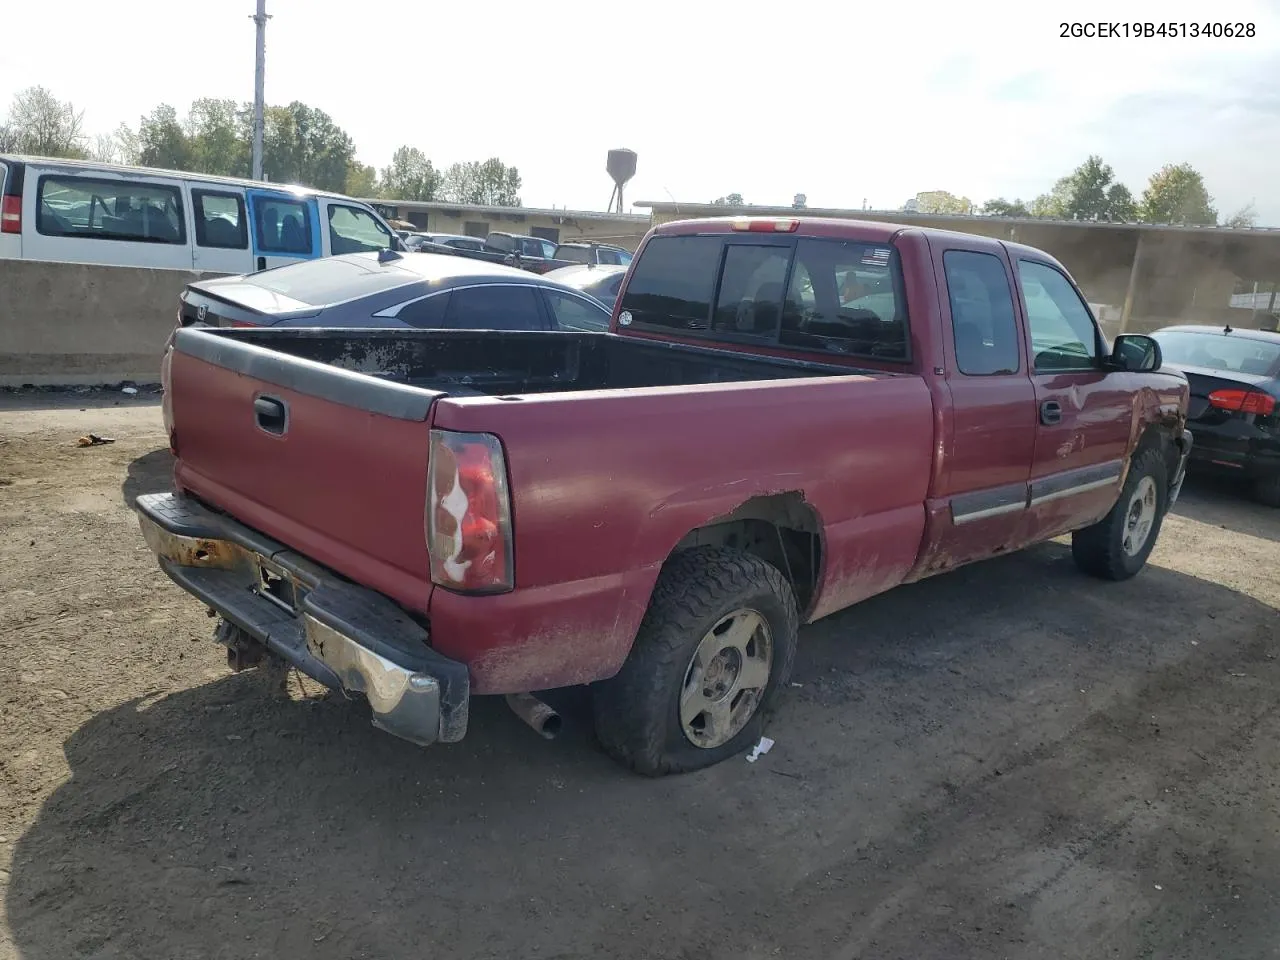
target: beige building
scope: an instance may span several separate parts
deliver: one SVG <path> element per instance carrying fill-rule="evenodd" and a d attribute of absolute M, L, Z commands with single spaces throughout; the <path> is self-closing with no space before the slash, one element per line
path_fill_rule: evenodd
<path fill-rule="evenodd" d="M 1060 260 L 1076 278 L 1109 334 L 1125 330 L 1139 333 L 1177 322 L 1275 328 L 1280 308 L 1276 282 L 1280 281 L 1280 230 L 1264 228 L 1229 228 L 925 214 L 911 212 L 805 208 L 802 215 L 918 225 L 1000 238 L 1039 247 Z M 794 217 L 799 211 L 791 207 L 728 207 L 667 202 L 638 202 L 635 206 L 650 209 L 653 224 L 685 219 L 738 214 Z"/>
<path fill-rule="evenodd" d="M 412 223 L 424 232 L 453 234 L 481 237 L 492 231 L 534 236 L 557 242 L 585 239 L 622 246 L 633 252 L 649 227 L 650 217 L 644 214 L 627 214 L 501 206 L 486 206 L 432 202 L 370 199 L 365 201 L 387 217 Z"/>

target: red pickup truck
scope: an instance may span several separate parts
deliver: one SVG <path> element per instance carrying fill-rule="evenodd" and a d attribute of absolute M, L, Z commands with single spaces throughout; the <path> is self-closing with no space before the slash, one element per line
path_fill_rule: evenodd
<path fill-rule="evenodd" d="M 599 738 L 611 756 L 650 776 L 705 767 L 749 747 L 760 735 L 764 715 L 787 685 L 799 627 L 892 587 L 1067 533 L 1082 570 L 1115 581 L 1141 569 L 1180 487 L 1192 437 L 1184 428 L 1189 386 L 1180 374 L 1162 371 L 1159 345 L 1146 336 L 1103 337 L 1066 269 L 1038 249 L 957 233 L 846 220 L 743 218 L 660 225 L 645 238 L 621 291 L 610 333 L 180 328 L 165 361 L 165 420 L 176 461 L 174 493 L 137 498 L 142 528 L 165 573 L 225 619 L 218 633 L 238 665 L 268 657 L 369 701 L 376 725 L 418 744 L 463 738 L 471 694 L 506 694 L 528 709 L 532 692 L 589 683 Z"/>

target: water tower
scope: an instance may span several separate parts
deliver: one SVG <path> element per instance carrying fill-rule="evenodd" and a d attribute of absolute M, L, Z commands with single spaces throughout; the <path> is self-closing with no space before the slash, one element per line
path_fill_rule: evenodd
<path fill-rule="evenodd" d="M 623 193 L 625 184 L 635 175 L 637 164 L 637 155 L 635 151 L 628 149 L 613 149 L 608 152 L 607 163 L 607 171 L 614 182 L 614 189 L 610 199 L 610 212 L 623 213 L 624 209 Z"/>

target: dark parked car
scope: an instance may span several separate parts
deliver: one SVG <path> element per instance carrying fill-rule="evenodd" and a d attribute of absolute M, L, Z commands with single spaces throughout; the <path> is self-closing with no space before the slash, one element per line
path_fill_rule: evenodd
<path fill-rule="evenodd" d="M 470 258 L 427 253 L 350 254 L 297 263 L 247 275 L 206 280 L 189 284 L 181 297 L 181 325 L 307 327 L 399 327 L 468 329 L 605 331 L 609 326 L 610 310 L 574 288 L 521 270 Z"/>
<path fill-rule="evenodd" d="M 553 259 L 567 263 L 619 266 L 627 266 L 631 263 L 633 256 L 631 252 L 622 247 L 610 244 L 600 244 L 587 241 L 573 241 L 557 245 Z"/>
<path fill-rule="evenodd" d="M 1248 481 L 1257 500 L 1270 506 L 1280 507 L 1280 342 L 1280 334 L 1261 330 L 1185 325 L 1164 328 L 1152 334 L 1162 350 L 1164 367 L 1182 371 L 1191 387 L 1187 422 L 1196 436 L 1191 458 L 1193 465 L 1239 476 Z"/>
<path fill-rule="evenodd" d="M 615 303 L 627 270 L 626 266 L 602 266 L 572 265 L 553 270 L 543 275 L 546 279 L 555 281 L 575 288 L 597 299 L 611 309 Z"/>
<path fill-rule="evenodd" d="M 406 247 L 416 251 L 424 245 L 443 246 L 459 250 L 478 252 L 484 250 L 484 238 L 450 234 L 415 233 L 405 238 Z"/>

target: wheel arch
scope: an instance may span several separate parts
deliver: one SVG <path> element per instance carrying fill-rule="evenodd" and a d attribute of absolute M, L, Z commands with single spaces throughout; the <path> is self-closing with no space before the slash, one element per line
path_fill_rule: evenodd
<path fill-rule="evenodd" d="M 694 548 L 708 546 L 739 550 L 756 556 L 779 569 L 791 585 L 802 621 L 815 602 L 821 577 L 824 549 L 823 525 L 818 513 L 799 490 L 752 496 L 732 510 L 688 531 L 674 546 L 664 562 L 664 566 L 681 553 Z"/>

